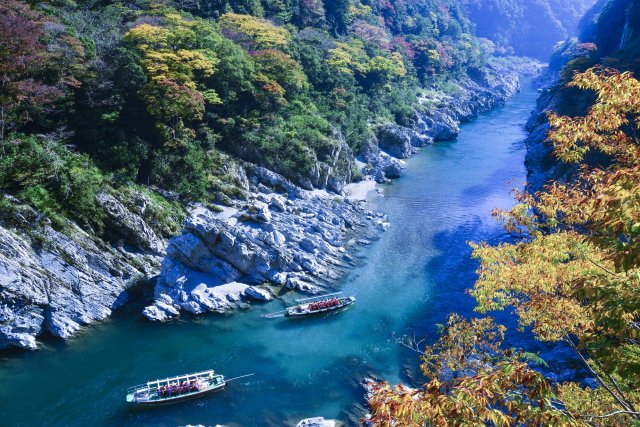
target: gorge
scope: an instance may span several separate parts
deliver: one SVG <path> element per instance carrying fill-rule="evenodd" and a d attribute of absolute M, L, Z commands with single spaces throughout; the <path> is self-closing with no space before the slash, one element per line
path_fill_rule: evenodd
<path fill-rule="evenodd" d="M 632 73 L 640 72 L 640 3 L 636 0 L 460 0 L 232 0 L 32 1 L 8 0 L 0 5 L 0 375 L 10 387 L 0 388 L 0 416 L 7 425 L 213 425 L 294 425 L 303 417 L 319 415 L 353 425 L 447 424 L 462 420 L 495 424 L 526 423 L 612 425 L 638 418 L 638 254 L 640 85 Z M 147 412 L 125 407 L 125 386 L 147 379 L 211 368 L 232 377 L 256 373 L 214 397 Z M 263 318 L 303 297 L 339 291 L 356 296 L 357 302 L 343 312 L 301 321 Z"/>
<path fill-rule="evenodd" d="M 0 390 L 3 407 L 3 419 L 10 424 L 31 425 L 44 418 L 56 424 L 90 423 L 95 425 L 222 424 L 231 426 L 268 425 L 294 425 L 298 419 L 317 414 L 354 424 L 364 414 L 362 380 L 370 374 L 393 381 L 421 381 L 415 375 L 415 356 L 393 340 L 403 335 L 433 336 L 436 323 L 441 323 L 450 311 L 468 313 L 473 304 L 463 291 L 474 282 L 474 266 L 466 240 L 501 240 L 509 237 L 490 216 L 492 208 L 512 205 L 510 190 L 524 181 L 524 124 L 538 94 L 526 79 L 522 82 L 522 91 L 501 107 L 462 126 L 458 140 L 429 145 L 407 160 L 406 172 L 399 180 L 384 186 L 382 195 L 369 194 L 372 208 L 387 215 L 392 226 L 359 254 L 360 266 L 351 271 L 337 286 L 343 292 L 356 295 L 359 300 L 348 311 L 325 318 L 297 321 L 263 319 L 259 315 L 281 309 L 283 302 L 252 303 L 250 310 L 232 314 L 201 317 L 182 316 L 180 321 L 154 325 L 139 318 L 140 303 L 126 306 L 107 323 L 95 326 L 66 344 L 47 340 L 42 351 L 2 360 L 2 377 L 13 386 Z M 126 411 L 122 385 L 166 374 L 169 366 L 186 371 L 209 365 L 231 376 L 255 371 L 257 375 L 245 383 L 230 385 L 226 391 L 209 399 L 148 411 Z M 290 303 L 296 296 L 288 293 L 283 300 Z M 49 404 L 52 395 L 56 396 L 56 405 Z"/>

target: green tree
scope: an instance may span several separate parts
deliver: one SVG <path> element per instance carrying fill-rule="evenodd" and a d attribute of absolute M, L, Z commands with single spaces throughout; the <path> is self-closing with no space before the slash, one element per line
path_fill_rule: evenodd
<path fill-rule="evenodd" d="M 212 25 L 200 19 L 187 17 L 176 13 L 167 12 L 162 15 L 164 19 L 163 25 L 139 24 L 125 34 L 124 39 L 139 51 L 148 80 L 140 94 L 146 104 L 149 114 L 156 119 L 156 125 L 167 145 L 172 146 L 184 145 L 188 139 L 193 138 L 196 134 L 184 122 L 196 122 L 202 120 L 205 110 L 205 104 L 216 104 L 221 102 L 217 93 L 205 85 L 206 79 L 214 75 L 219 60 L 214 48 L 220 37 Z"/>

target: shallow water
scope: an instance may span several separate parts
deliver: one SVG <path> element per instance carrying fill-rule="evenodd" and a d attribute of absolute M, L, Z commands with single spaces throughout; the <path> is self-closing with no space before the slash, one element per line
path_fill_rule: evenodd
<path fill-rule="evenodd" d="M 419 382 L 416 355 L 396 343 L 393 336 L 433 337 L 436 324 L 443 322 L 451 311 L 470 315 L 474 301 L 463 292 L 474 283 L 476 264 L 471 259 L 467 241 L 491 240 L 496 241 L 508 238 L 489 213 L 495 207 L 507 208 L 514 203 L 509 190 L 524 183 L 524 125 L 538 94 L 527 83 L 521 92 L 503 107 L 463 126 L 459 140 L 431 145 L 409 160 L 405 176 L 384 188 L 384 197 L 372 197 L 373 207 L 387 213 L 392 225 L 388 232 L 360 253 L 365 263 L 351 272 L 340 286 L 345 293 L 357 295 L 357 303 L 345 311 L 322 318 L 298 320 L 260 318 L 265 313 L 280 310 L 284 303 L 276 301 L 231 315 L 184 318 L 165 325 L 147 323 L 138 317 L 139 307 L 129 306 L 105 323 L 92 327 L 69 343 L 48 342 L 43 351 L 5 355 L 0 361 L 0 419 L 3 425 L 130 425 L 169 426 L 193 424 L 241 426 L 292 425 L 301 418 L 320 415 L 353 425 L 364 409 L 362 379 L 369 374 L 391 381 Z M 255 372 L 253 377 L 230 383 L 225 391 L 196 400 L 156 408 L 134 409 L 125 406 L 125 387 L 159 377 L 206 369 L 212 367 L 230 377 Z M 287 294 L 288 303 L 297 296 Z"/>

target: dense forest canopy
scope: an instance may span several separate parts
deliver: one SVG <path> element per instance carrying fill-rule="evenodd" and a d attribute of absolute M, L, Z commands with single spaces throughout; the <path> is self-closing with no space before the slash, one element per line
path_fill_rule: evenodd
<path fill-rule="evenodd" d="M 99 228 L 100 221 L 92 201 L 96 188 L 136 183 L 155 186 L 193 201 L 239 195 L 233 182 L 224 171 L 225 152 L 272 169 L 303 185 L 317 171 L 319 163 L 331 160 L 343 138 L 353 151 L 371 136 L 371 123 L 406 120 L 411 114 L 421 86 L 438 84 L 465 74 L 467 70 L 482 67 L 492 49 L 491 43 L 473 37 L 472 26 L 456 0 L 390 1 L 386 0 L 360 1 L 205 0 L 109 2 L 95 1 L 31 1 L 6 0 L 0 6 L 2 41 L 0 47 L 0 91 L 2 160 L 7 166 L 0 177 L 0 189 L 18 195 L 19 199 L 49 213 L 69 214 L 76 220 Z M 347 179 L 357 178 L 357 171 L 335 169 Z M 55 153 L 56 162 L 42 162 L 43 157 Z"/>

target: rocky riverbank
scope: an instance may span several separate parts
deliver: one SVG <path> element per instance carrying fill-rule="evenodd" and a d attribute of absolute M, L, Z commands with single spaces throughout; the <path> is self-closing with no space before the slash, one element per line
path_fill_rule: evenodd
<path fill-rule="evenodd" d="M 182 234 L 171 240 L 155 290 L 155 302 L 144 309 L 144 315 L 151 320 L 166 320 L 176 316 L 182 311 L 198 314 L 209 311 L 220 312 L 235 307 L 245 299 L 269 300 L 279 293 L 281 287 L 315 294 L 336 281 L 350 265 L 350 248 L 367 243 L 376 236 L 376 231 L 389 227 L 383 215 L 366 210 L 363 202 L 351 200 L 321 191 L 312 192 L 301 189 L 282 177 L 264 168 L 251 166 L 240 171 L 245 174 L 240 181 L 247 183 L 248 200 L 235 201 L 231 207 L 221 208 L 219 212 L 200 206 L 192 209 Z"/>
<path fill-rule="evenodd" d="M 358 157 L 363 167 L 363 173 L 378 182 L 383 182 L 400 176 L 405 166 L 403 160 L 415 153 L 419 148 L 437 141 L 453 140 L 458 137 L 460 124 L 472 120 L 482 113 L 502 105 L 520 89 L 520 78 L 524 76 L 534 76 L 540 74 L 544 66 L 537 61 L 520 58 L 492 59 L 487 66 L 458 81 L 453 90 L 446 91 L 433 89 L 423 91 L 418 97 L 419 101 L 412 118 L 402 125 L 396 124 L 382 124 L 376 126 L 375 137 L 362 147 Z"/>
<path fill-rule="evenodd" d="M 143 219 L 143 210 L 151 203 L 148 199 L 136 214 L 113 196 L 105 193 L 99 196 L 108 207 L 112 232 L 122 237 L 119 243 L 110 245 L 70 221 L 65 224 L 64 230 L 55 230 L 49 218 L 8 195 L 1 195 L 0 202 L 0 348 L 17 347 L 27 349 L 37 349 L 36 337 L 43 333 L 67 339 L 86 325 L 105 318 L 127 301 L 126 289 L 138 280 L 156 275 L 163 256 L 166 243 Z"/>
<path fill-rule="evenodd" d="M 315 294 L 337 280 L 343 274 L 350 247 L 362 241 L 356 236 L 363 233 L 371 238 L 371 232 L 389 227 L 383 216 L 366 210 L 362 203 L 363 193 L 345 199 L 324 193 L 306 191 L 271 171 L 253 166 L 238 170 L 237 182 L 245 183 L 243 189 L 249 195 L 247 200 L 239 201 L 217 213 L 203 207 L 193 208 L 182 235 L 170 242 L 160 277 L 155 288 L 155 302 L 144 310 L 144 315 L 151 320 L 165 320 L 178 316 L 182 310 L 197 314 L 210 311 L 220 312 L 236 306 L 244 299 L 267 300 L 279 293 L 279 286 Z M 538 63 L 518 59 L 516 64 L 496 60 L 485 69 L 459 82 L 455 95 L 433 90 L 423 92 L 413 118 L 406 126 L 387 124 L 376 127 L 376 135 L 363 148 L 358 159 L 362 174 L 378 182 L 399 177 L 404 166 L 403 160 L 415 153 L 418 148 L 437 141 L 456 139 L 460 123 L 471 120 L 480 114 L 502 104 L 519 89 L 519 79 L 524 74 L 535 74 L 541 69 Z"/>
<path fill-rule="evenodd" d="M 382 230 L 389 226 L 382 215 L 367 210 L 362 200 L 371 187 L 369 183 L 359 184 L 360 194 L 343 197 L 351 176 L 331 176 L 331 169 L 326 170 L 321 181 L 330 192 L 311 189 L 316 185 L 297 185 L 264 168 L 230 159 L 227 172 L 238 186 L 239 198 L 224 200 L 225 205 L 195 206 L 189 208 L 182 232 L 175 238 L 176 228 L 166 225 L 167 210 L 143 192 L 127 195 L 107 190 L 98 195 L 97 202 L 104 209 L 106 231 L 89 230 L 69 221 L 62 228 L 53 226 L 47 217 L 9 196 L 3 196 L 0 205 L 0 347 L 37 348 L 37 337 L 43 333 L 67 339 L 87 325 L 107 317 L 127 300 L 127 289 L 139 280 L 159 277 L 155 285 L 153 303 L 144 310 L 144 316 L 154 320 L 168 320 L 183 311 L 194 313 L 229 310 L 248 299 L 263 300 L 272 298 L 284 288 L 314 293 L 334 283 L 354 262 L 351 249 L 371 241 Z M 524 60 L 511 61 L 494 60 L 485 68 L 460 81 L 450 91 L 423 90 L 413 118 L 403 125 L 371 123 L 376 136 L 363 146 L 356 158 L 348 160 L 370 179 L 381 182 L 400 176 L 406 159 L 420 147 L 438 140 L 454 139 L 458 133 L 458 125 L 502 103 L 519 89 L 519 75 L 537 73 L 540 64 Z M 344 151 L 337 158 L 344 160 Z"/>

